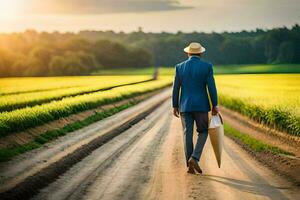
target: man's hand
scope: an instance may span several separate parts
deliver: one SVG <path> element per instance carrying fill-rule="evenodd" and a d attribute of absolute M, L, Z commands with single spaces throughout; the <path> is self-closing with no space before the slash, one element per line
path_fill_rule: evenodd
<path fill-rule="evenodd" d="M 218 106 L 213 106 L 212 109 L 212 115 L 217 115 L 219 113 L 219 109 Z"/>
<path fill-rule="evenodd" d="M 173 115 L 178 118 L 179 118 L 179 108 L 173 108 Z"/>

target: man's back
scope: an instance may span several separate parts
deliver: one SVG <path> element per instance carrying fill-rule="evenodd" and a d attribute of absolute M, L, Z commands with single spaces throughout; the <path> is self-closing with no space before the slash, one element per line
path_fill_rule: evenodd
<path fill-rule="evenodd" d="M 184 48 L 184 52 L 189 56 L 189 59 L 177 65 L 176 66 L 176 70 L 173 87 L 172 104 L 173 102 L 173 112 L 174 116 L 178 117 L 180 116 L 183 128 L 184 135 L 184 145 L 186 161 L 188 172 L 194 174 L 195 170 L 199 173 L 203 173 L 198 163 L 200 160 L 203 148 L 205 144 L 208 134 L 208 126 L 209 122 L 208 117 L 208 111 L 211 111 L 207 90 L 208 90 L 212 104 L 212 115 L 216 115 L 218 113 L 217 102 L 217 93 L 213 75 L 213 70 L 212 65 L 201 60 L 200 58 L 205 51 L 205 48 L 200 43 L 192 42 L 188 47 Z M 194 128 L 194 124 L 196 124 L 198 135 L 196 145 L 194 146 L 193 138 Z"/>
<path fill-rule="evenodd" d="M 217 93 L 215 84 L 213 76 L 213 70 L 212 65 L 203 61 L 197 56 L 191 56 L 189 59 L 177 65 L 176 66 L 176 71 L 175 78 L 173 86 L 173 107 L 179 107 L 181 112 L 195 112 L 197 111 L 202 112 L 206 112 L 210 111 L 210 107 L 208 95 L 207 90 L 208 89 L 213 106 L 217 105 Z M 181 97 L 179 99 L 179 92 Z M 180 103 L 177 101 L 180 99 Z"/>

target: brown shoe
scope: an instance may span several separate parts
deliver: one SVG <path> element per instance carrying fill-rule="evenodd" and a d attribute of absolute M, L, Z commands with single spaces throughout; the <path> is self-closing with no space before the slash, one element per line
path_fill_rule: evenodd
<path fill-rule="evenodd" d="M 202 171 L 199 165 L 198 164 L 197 160 L 196 160 L 192 157 L 190 158 L 188 164 L 189 162 L 189 167 L 192 166 L 192 168 L 196 170 L 198 173 L 202 174 Z"/>
<path fill-rule="evenodd" d="M 192 162 L 191 164 L 189 160 L 188 163 L 188 169 L 187 173 L 194 174 L 195 174 L 194 166 Z"/>

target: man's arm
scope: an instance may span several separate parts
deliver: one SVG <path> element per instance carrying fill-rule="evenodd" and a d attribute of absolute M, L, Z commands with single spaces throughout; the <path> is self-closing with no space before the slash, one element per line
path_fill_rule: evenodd
<path fill-rule="evenodd" d="M 208 90 L 212 104 L 212 114 L 214 115 L 218 113 L 218 109 L 217 104 L 218 106 L 218 100 L 217 91 L 214 78 L 213 73 L 213 69 L 212 64 L 209 68 L 209 72 L 207 80 L 207 84 Z"/>
<path fill-rule="evenodd" d="M 173 83 L 172 100 L 173 110 L 173 114 L 177 117 L 179 117 L 179 95 L 181 83 L 180 84 L 179 75 L 177 69 L 177 65 L 175 68 L 175 75 Z"/>

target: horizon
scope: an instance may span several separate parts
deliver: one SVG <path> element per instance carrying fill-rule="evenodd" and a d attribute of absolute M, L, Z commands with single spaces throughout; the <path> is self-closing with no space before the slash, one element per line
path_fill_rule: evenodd
<path fill-rule="evenodd" d="M 230 33 L 234 34 L 235 33 L 247 32 L 249 33 L 256 32 L 259 30 L 266 31 L 264 32 L 270 31 L 274 29 L 279 29 L 286 28 L 290 30 L 291 29 L 296 26 L 300 26 L 300 24 L 296 23 L 287 27 L 289 26 L 281 26 L 270 28 L 258 28 L 260 27 L 251 30 L 247 30 L 231 31 L 226 31 L 228 30 L 218 32 L 214 31 L 204 32 L 206 31 L 183 31 L 179 30 L 175 32 L 159 31 L 161 32 L 145 31 L 144 32 L 143 27 L 139 27 L 138 26 L 136 30 L 128 31 L 129 32 L 123 31 L 108 30 L 94 29 L 84 29 L 76 31 L 63 31 L 55 30 L 51 31 L 37 30 L 33 28 L 25 29 L 21 31 L 9 32 L 0 32 L 0 34 L 12 34 L 16 33 L 16 34 L 20 33 L 24 33 L 27 31 L 34 31 L 38 33 L 48 33 L 53 34 L 51 33 L 67 34 L 69 33 L 74 34 L 78 34 L 81 32 L 86 32 L 84 31 L 91 32 L 112 32 L 116 34 L 120 34 L 123 33 L 128 34 L 135 33 L 141 31 L 146 34 L 159 34 L 163 33 L 172 34 L 176 34 L 180 32 L 184 34 L 200 33 L 209 34 L 218 33 L 216 34 Z"/>
<path fill-rule="evenodd" d="M 41 2 L 37 0 L 18 0 L 12 0 L 8 1 L 0 1 L 0 32 L 5 33 L 22 32 L 29 29 L 33 29 L 39 32 L 78 32 L 84 30 L 95 30 L 121 32 L 130 33 L 138 30 L 138 27 L 142 27 L 144 32 L 150 32 L 155 33 L 164 32 L 175 33 L 179 31 L 184 32 L 197 32 L 212 33 L 251 31 L 258 29 L 266 30 L 281 27 L 285 27 L 289 28 L 300 22 L 300 3 L 296 0 L 266 0 L 262 2 L 258 0 L 217 0 L 208 1 L 184 0 L 175 1 L 169 0 L 117 0 L 113 1 L 103 0 L 84 0 L 45 0 Z"/>

